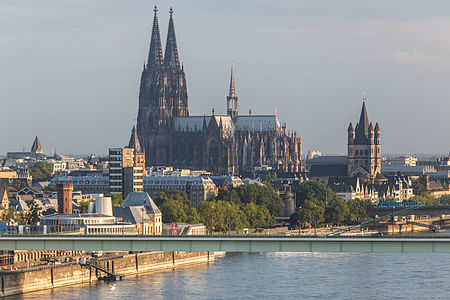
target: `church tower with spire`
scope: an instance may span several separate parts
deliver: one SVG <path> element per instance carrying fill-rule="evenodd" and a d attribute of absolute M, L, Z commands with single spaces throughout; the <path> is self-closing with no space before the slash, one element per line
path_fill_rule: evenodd
<path fill-rule="evenodd" d="M 227 114 L 232 118 L 234 118 L 238 116 L 238 98 L 236 94 L 235 82 L 234 73 L 234 64 L 233 62 L 231 69 L 230 83 L 229 94 L 227 97 Z"/>
<path fill-rule="evenodd" d="M 189 115 L 188 108 L 188 101 L 186 80 L 183 66 L 180 67 L 179 57 L 178 52 L 175 31 L 172 6 L 169 11 L 170 16 L 169 21 L 167 38 L 165 50 L 164 63 L 169 81 L 169 87 L 166 95 L 172 111 L 171 114 L 174 117 L 183 117 Z"/>
<path fill-rule="evenodd" d="M 41 154 L 43 153 L 43 149 L 39 140 L 37 136 L 36 136 L 32 146 L 31 148 L 31 152 L 34 153 Z"/>
<path fill-rule="evenodd" d="M 347 168 L 348 176 L 357 176 L 362 178 L 373 179 L 375 178 L 377 174 L 381 173 L 381 148 L 380 129 L 377 122 L 374 129 L 373 125 L 369 121 L 366 108 L 365 99 L 364 99 L 359 120 L 354 129 L 352 123 L 349 124 L 347 132 L 348 132 L 348 145 Z"/>
<path fill-rule="evenodd" d="M 157 12 L 157 8 L 155 5 L 154 12 L 153 23 L 148 60 L 143 69 L 141 76 L 139 99 L 139 106 L 137 122 L 137 132 L 148 162 L 153 165 L 164 165 L 169 163 L 169 154 L 171 151 L 168 138 L 170 132 L 174 117 L 181 117 L 188 116 L 188 101 L 186 80 L 184 70 L 180 65 L 175 32 L 172 7 L 170 13 L 167 39 L 166 43 L 165 54 L 163 55 Z"/>

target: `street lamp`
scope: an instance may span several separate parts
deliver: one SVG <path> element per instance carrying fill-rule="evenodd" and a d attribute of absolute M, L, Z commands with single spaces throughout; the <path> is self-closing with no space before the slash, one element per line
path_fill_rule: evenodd
<path fill-rule="evenodd" d="M 298 217 L 299 233 L 299 237 L 301 234 L 301 214 L 300 210 L 303 208 L 300 206 L 298 208 Z"/>
<path fill-rule="evenodd" d="M 141 207 L 141 227 L 142 235 L 144 235 L 144 207 Z"/>
<path fill-rule="evenodd" d="M 232 204 L 228 203 L 228 235 L 230 235 L 231 229 L 231 205 Z"/>
<path fill-rule="evenodd" d="M 316 203 L 314 206 L 314 223 L 315 235 L 317 235 L 317 220 L 316 207 Z"/>
<path fill-rule="evenodd" d="M 213 236 L 213 213 L 214 205 L 215 204 L 211 203 L 210 208 L 210 226 L 211 236 Z"/>

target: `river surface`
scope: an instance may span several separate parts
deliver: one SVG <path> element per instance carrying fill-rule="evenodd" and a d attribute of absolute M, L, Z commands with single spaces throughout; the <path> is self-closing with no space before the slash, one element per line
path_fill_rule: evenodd
<path fill-rule="evenodd" d="M 121 281 L 116 282 L 116 287 L 113 291 L 109 284 L 102 282 L 72 286 L 37 292 L 11 297 L 5 299 L 138 299 L 450 299 L 450 254 L 394 254 L 354 253 L 269 253 L 267 254 L 250 254 L 219 258 L 213 263 L 178 268 L 174 270 L 149 273 L 128 277 Z"/>

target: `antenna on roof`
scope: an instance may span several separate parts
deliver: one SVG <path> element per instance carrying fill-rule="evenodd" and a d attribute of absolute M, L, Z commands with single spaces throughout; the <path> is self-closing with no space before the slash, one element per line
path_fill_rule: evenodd
<path fill-rule="evenodd" d="M 277 116 L 277 107 L 275 107 L 274 110 L 275 116 Z"/>

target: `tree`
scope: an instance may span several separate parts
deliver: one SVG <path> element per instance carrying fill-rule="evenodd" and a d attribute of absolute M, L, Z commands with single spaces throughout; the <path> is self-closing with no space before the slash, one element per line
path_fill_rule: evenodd
<path fill-rule="evenodd" d="M 281 210 L 281 199 L 279 195 L 270 184 L 262 185 L 252 184 L 250 185 L 244 185 L 232 190 L 220 189 L 218 195 L 213 203 L 205 204 L 208 208 L 203 207 L 200 213 L 209 227 L 211 227 L 211 218 L 213 221 L 213 225 L 218 231 L 228 227 L 223 222 L 222 213 L 229 217 L 231 213 L 232 228 L 237 229 L 247 226 L 254 227 L 261 227 L 270 226 L 275 223 L 275 217 L 280 215 Z"/>
<path fill-rule="evenodd" d="M 298 219 L 299 213 L 302 224 L 306 222 L 313 224 L 315 221 L 318 226 L 327 219 L 325 215 L 325 212 L 330 203 L 335 203 L 338 199 L 335 193 L 324 184 L 318 181 L 307 181 L 292 190 L 296 195 L 297 203 L 297 207 L 301 207 L 294 216 L 291 216 L 290 221 L 292 225 L 298 225 Z M 330 214 L 331 210 L 329 210 Z"/>
<path fill-rule="evenodd" d="M 34 181 L 38 181 L 49 177 L 53 174 L 53 170 L 51 165 L 49 163 L 43 162 L 36 162 L 33 166 L 29 167 L 29 170 Z"/>
<path fill-rule="evenodd" d="M 90 200 L 88 201 L 83 201 L 79 203 L 80 213 L 88 213 L 89 203 L 91 202 L 95 202 L 95 200 Z"/>
<path fill-rule="evenodd" d="M 426 198 L 430 198 L 430 197 L 429 193 L 425 185 L 421 184 L 420 179 L 418 180 L 416 180 L 412 181 L 412 183 L 413 191 L 414 195 L 428 197 Z"/>
<path fill-rule="evenodd" d="M 281 211 L 281 198 L 277 192 L 270 186 L 254 184 L 248 185 L 243 185 L 237 188 L 236 191 L 241 203 L 248 203 L 252 202 L 258 205 L 265 206 L 273 217 L 280 215 Z"/>
<path fill-rule="evenodd" d="M 44 187 L 43 191 L 47 193 L 56 192 L 57 190 L 56 186 L 52 186 L 48 185 L 45 187 Z"/>
<path fill-rule="evenodd" d="M 28 183 L 25 181 L 20 180 L 16 180 L 16 181 L 10 184 L 9 186 L 15 187 L 14 188 L 18 191 L 19 191 L 24 188 L 28 186 Z"/>
<path fill-rule="evenodd" d="M 341 199 L 333 199 L 328 203 L 325 214 L 326 220 L 327 222 L 332 223 L 337 223 L 339 226 L 341 222 L 342 222 L 348 218 L 349 212 L 350 212 L 349 207 L 345 201 Z"/>
<path fill-rule="evenodd" d="M 163 222 L 172 223 L 185 223 L 194 224 L 200 222 L 200 217 L 195 207 L 189 200 L 187 196 L 186 192 L 177 190 L 168 190 L 159 194 L 155 201 L 162 213 L 163 217 Z"/>
<path fill-rule="evenodd" d="M 316 199 L 312 199 L 314 200 L 305 200 L 302 207 L 299 209 L 300 217 L 302 221 L 302 223 L 304 222 L 308 222 L 318 227 L 320 223 L 324 222 L 325 218 L 324 217 L 325 207 L 324 207 L 322 202 L 321 202 Z"/>
<path fill-rule="evenodd" d="M 218 194 L 216 198 L 218 200 L 222 200 L 228 202 L 240 203 L 241 202 L 241 198 L 240 200 L 239 196 L 235 190 L 230 190 L 221 188 L 218 190 Z"/>
<path fill-rule="evenodd" d="M 14 206 L 9 206 L 8 209 L 4 210 L 2 216 L 2 220 L 6 222 L 14 221 L 15 222 L 19 223 L 20 219 L 20 215 L 16 210 Z"/>
<path fill-rule="evenodd" d="M 328 202 L 337 199 L 335 192 L 333 191 L 324 184 L 318 181 L 306 181 L 298 187 L 293 188 L 293 191 L 296 195 L 297 202 L 297 206 L 302 206 L 306 200 L 310 200 L 315 199 L 319 203 L 324 203 L 324 206 Z"/>
<path fill-rule="evenodd" d="M 29 206 L 29 210 L 25 213 L 24 217 L 24 221 L 29 225 L 37 225 L 38 221 L 39 222 L 41 215 L 41 209 L 35 201 L 33 200 Z"/>
<path fill-rule="evenodd" d="M 55 214 L 57 211 L 52 207 L 50 207 L 48 208 L 42 212 L 42 215 L 46 215 Z"/>
<path fill-rule="evenodd" d="M 274 221 L 274 219 L 270 214 L 269 210 L 264 206 L 259 206 L 254 203 L 250 202 L 251 203 L 244 204 L 242 208 L 242 209 L 246 216 L 247 223 L 248 223 L 250 227 L 264 227 L 273 225 Z"/>
<path fill-rule="evenodd" d="M 445 195 L 447 196 L 443 196 L 440 201 L 439 201 L 441 205 L 449 205 L 450 203 L 450 195 Z"/>
<path fill-rule="evenodd" d="M 370 207 L 369 206 L 366 202 L 359 199 L 355 199 L 348 202 L 349 211 L 348 218 L 347 218 L 350 222 L 355 221 L 361 221 L 367 219 L 369 216 L 368 212 Z"/>
<path fill-rule="evenodd" d="M 274 174 L 266 174 L 262 180 L 263 183 L 268 186 L 272 186 L 272 182 L 277 181 L 278 181 L 278 178 L 276 173 L 272 173 Z"/>
<path fill-rule="evenodd" d="M 199 207 L 200 215 L 205 224 L 208 228 L 220 231 L 233 230 L 237 230 L 242 228 L 248 226 L 247 219 L 245 213 L 241 209 L 239 204 L 231 202 L 227 202 L 222 200 L 214 200 L 212 201 L 204 201 L 200 202 Z"/>
<path fill-rule="evenodd" d="M 105 194 L 105 197 L 111 197 L 112 199 L 112 206 L 115 207 L 120 207 L 124 200 L 120 194 Z"/>

